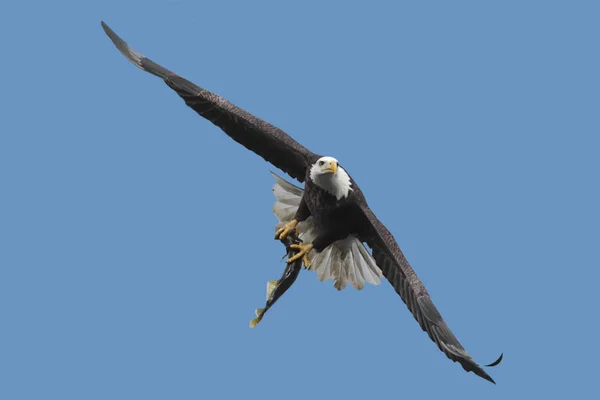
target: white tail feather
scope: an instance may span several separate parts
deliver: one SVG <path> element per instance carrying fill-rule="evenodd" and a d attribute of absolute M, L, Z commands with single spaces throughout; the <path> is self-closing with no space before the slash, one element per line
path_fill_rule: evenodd
<path fill-rule="evenodd" d="M 368 252 L 362 243 L 355 243 L 352 247 L 352 251 L 355 260 L 359 260 L 360 264 L 360 268 L 363 277 L 365 281 L 371 284 L 376 285 L 380 284 L 380 278 L 382 277 L 382 273 L 380 269 L 376 264 L 374 259 Z"/>
<path fill-rule="evenodd" d="M 334 287 L 338 290 L 343 290 L 346 286 L 346 269 L 343 267 L 341 254 L 340 249 L 332 244 L 332 256 L 330 262 L 330 266 L 332 273 Z"/>
<path fill-rule="evenodd" d="M 331 267 L 330 263 L 332 252 L 332 248 L 333 247 L 329 246 L 320 253 L 317 254 L 312 260 L 314 265 L 318 265 L 323 267 L 317 269 L 317 276 L 320 281 L 325 281 L 332 278 L 331 271 Z"/>
<path fill-rule="evenodd" d="M 348 267 L 348 281 L 352 286 L 358 290 L 361 290 L 364 286 L 364 280 L 361 273 L 359 272 L 358 267 L 353 258 L 353 254 L 351 250 L 346 253 L 346 264 Z M 356 260 L 357 263 L 360 263 L 360 260 Z"/>
<path fill-rule="evenodd" d="M 318 279 L 322 281 L 333 279 L 334 287 L 339 290 L 343 289 L 349 284 L 360 291 L 366 282 L 375 285 L 380 284 L 381 272 L 371 255 L 360 240 L 354 236 L 350 236 L 345 239 L 336 241 L 319 253 L 313 250 L 309 255 L 312 263 L 310 269 L 316 271 Z M 273 205 L 273 211 L 279 221 L 276 227 L 281 227 L 293 219 L 304 192 L 303 190 L 272 173 L 276 181 L 273 190 L 277 202 Z M 312 216 L 305 221 L 299 223 L 297 227 L 300 239 L 306 243 L 312 242 L 318 233 L 312 223 Z"/>

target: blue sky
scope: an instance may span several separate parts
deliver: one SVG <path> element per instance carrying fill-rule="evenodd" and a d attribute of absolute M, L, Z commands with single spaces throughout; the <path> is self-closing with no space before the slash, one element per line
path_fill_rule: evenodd
<path fill-rule="evenodd" d="M 0 239 L 1 399 L 227 399 L 247 396 L 265 399 L 392 398 L 460 396 L 467 399 L 546 398 L 590 398 L 597 372 L 599 207 L 600 64 L 598 2 L 517 1 L 321 3 L 165 1 L 11 2 L 0 6 L 3 90 L 0 99 Z M 265 281 L 280 277 L 282 246 L 272 239 L 274 226 L 271 166 L 237 144 L 191 110 L 159 80 L 127 63 L 101 30 L 103 19 L 138 51 L 281 128 L 315 152 L 336 156 L 360 184 L 374 212 L 389 227 L 455 334 L 477 362 L 489 363 L 504 351 L 504 363 L 488 371 L 499 384 L 491 385 L 446 359 L 421 330 L 387 282 L 378 287 L 338 292 L 306 271 L 254 331 L 247 327 L 255 309 L 264 303 Z"/>

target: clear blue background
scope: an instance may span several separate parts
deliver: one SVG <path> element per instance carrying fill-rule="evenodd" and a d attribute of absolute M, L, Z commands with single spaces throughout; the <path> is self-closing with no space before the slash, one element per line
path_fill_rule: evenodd
<path fill-rule="evenodd" d="M 282 399 L 455 398 L 481 399 L 594 397 L 598 368 L 598 298 L 600 101 L 599 3 L 594 1 L 415 2 L 359 3 L 204 1 L 3 2 L 0 8 L 1 73 L 0 164 L 0 399 Z M 338 292 L 306 271 L 254 331 L 247 327 L 255 309 L 263 304 L 266 281 L 280 276 L 283 246 L 272 239 L 274 226 L 271 166 L 237 144 L 192 111 L 158 79 L 133 67 L 118 53 L 99 26 L 103 19 L 138 51 L 280 127 L 315 152 L 336 156 L 359 182 L 377 216 L 390 228 L 452 329 L 476 361 L 488 364 L 504 351 L 505 362 L 489 371 L 499 384 L 491 385 L 446 359 L 421 330 L 387 282 L 378 287 Z"/>

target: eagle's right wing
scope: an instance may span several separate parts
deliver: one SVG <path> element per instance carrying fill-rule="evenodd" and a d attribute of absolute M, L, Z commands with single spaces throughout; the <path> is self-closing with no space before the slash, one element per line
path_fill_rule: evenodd
<path fill-rule="evenodd" d="M 220 128 L 233 139 L 291 176 L 302 182 L 305 178 L 307 165 L 319 157 L 305 148 L 280 129 L 260 119 L 238 107 L 221 97 L 194 84 L 152 61 L 134 50 L 102 21 L 103 29 L 121 53 L 136 66 L 163 79 L 185 102 L 188 106 Z"/>

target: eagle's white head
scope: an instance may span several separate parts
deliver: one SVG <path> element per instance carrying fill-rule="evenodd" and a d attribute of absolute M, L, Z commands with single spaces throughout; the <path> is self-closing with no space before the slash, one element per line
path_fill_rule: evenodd
<path fill-rule="evenodd" d="M 338 160 L 332 157 L 326 156 L 318 159 L 312 166 L 310 170 L 310 178 L 315 184 L 334 196 L 339 200 L 345 197 L 347 197 L 352 190 L 350 177 L 344 169 L 339 166 Z"/>

